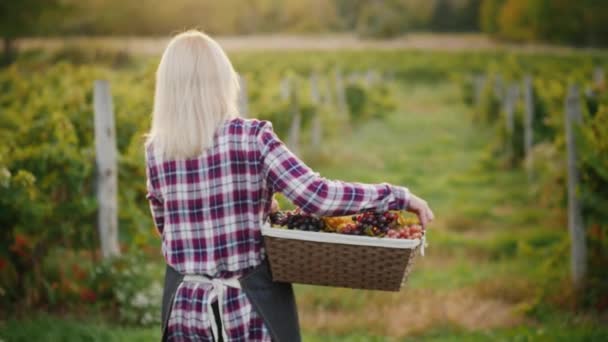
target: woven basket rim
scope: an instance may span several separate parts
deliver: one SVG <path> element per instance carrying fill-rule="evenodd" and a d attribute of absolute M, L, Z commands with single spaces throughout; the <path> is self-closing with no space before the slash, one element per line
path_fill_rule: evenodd
<path fill-rule="evenodd" d="M 274 228 L 267 224 L 262 227 L 262 235 L 271 237 L 323 243 L 345 244 L 350 245 L 406 249 L 411 249 L 415 248 L 421 244 L 421 239 L 402 239 L 384 238 L 365 236 L 360 236 L 323 232 L 302 231 Z"/>

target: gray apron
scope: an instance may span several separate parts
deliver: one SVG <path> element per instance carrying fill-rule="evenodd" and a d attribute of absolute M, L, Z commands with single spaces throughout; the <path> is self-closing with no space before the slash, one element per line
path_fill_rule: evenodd
<path fill-rule="evenodd" d="M 297 310 L 292 283 L 273 282 L 267 258 L 262 263 L 251 270 L 239 279 L 240 286 L 247 296 L 254 310 L 261 316 L 269 330 L 273 341 L 280 342 L 297 342 L 301 341 Z M 176 292 L 179 285 L 183 280 L 184 276 L 171 267 L 167 265 L 162 303 L 162 341 L 167 341 L 167 327 Z M 217 326 L 221 328 L 221 322 L 219 318 L 217 303 L 213 303 Z"/>

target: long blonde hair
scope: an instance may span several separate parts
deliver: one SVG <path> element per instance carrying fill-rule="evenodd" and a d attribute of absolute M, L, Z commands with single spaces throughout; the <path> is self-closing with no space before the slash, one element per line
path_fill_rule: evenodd
<path fill-rule="evenodd" d="M 218 43 L 202 32 L 191 30 L 174 37 L 169 43 L 163 54 L 156 73 L 156 83 L 151 130 L 146 136 L 145 147 L 153 146 L 155 157 L 163 159 L 178 159 L 196 157 L 212 145 L 215 131 L 219 125 L 228 119 L 238 116 L 237 100 L 239 91 L 238 77 L 230 61 Z"/>

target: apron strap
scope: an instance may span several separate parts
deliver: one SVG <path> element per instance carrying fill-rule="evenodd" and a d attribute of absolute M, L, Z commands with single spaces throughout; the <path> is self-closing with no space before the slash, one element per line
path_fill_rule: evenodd
<path fill-rule="evenodd" d="M 210 317 L 214 317 L 212 302 L 212 298 L 216 297 L 218 302 L 218 307 L 220 316 L 220 320 L 222 323 L 222 329 L 221 333 L 224 341 L 228 341 L 227 332 L 226 334 L 223 312 L 223 305 L 226 287 L 241 288 L 238 278 L 230 278 L 226 279 L 218 278 L 210 278 L 200 275 L 185 275 L 183 281 L 186 282 L 191 282 L 205 284 L 211 284 L 210 296 L 207 305 L 207 312 L 210 318 L 213 335 L 215 341 L 219 341 L 219 335 L 217 322 Z"/>

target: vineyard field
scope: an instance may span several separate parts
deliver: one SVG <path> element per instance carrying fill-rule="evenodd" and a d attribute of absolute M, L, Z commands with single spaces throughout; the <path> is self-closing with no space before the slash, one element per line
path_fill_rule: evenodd
<path fill-rule="evenodd" d="M 433 52 L 402 50 L 334 51 L 230 52 L 235 68 L 247 82 L 248 116 L 271 120 L 282 140 L 289 141 L 295 111 L 301 115 L 298 155 L 326 178 L 370 183 L 387 182 L 406 186 L 429 202 L 437 218 L 427 231 L 429 244 L 425 256 L 418 259 L 407 285 L 399 294 L 297 285 L 296 296 L 305 341 L 399 341 L 574 340 L 608 340 L 605 314 L 608 292 L 592 283 L 585 304 L 577 304 L 575 291 L 570 284 L 569 241 L 565 211 L 563 103 L 568 83 L 578 82 L 583 90 L 592 87 L 592 74 L 598 66 L 608 70 L 608 54 L 571 52 L 560 55 L 480 52 Z M 145 177 L 142 134 L 149 128 L 156 58 L 97 53 L 88 54 L 65 50 L 50 54 L 30 52 L 0 75 L 0 225 L 4 227 L 0 233 L 0 304 L 16 315 L 0 314 L 0 341 L 24 341 L 53 335 L 58 340 L 148 340 L 158 338 L 158 320 L 163 263 L 145 195 Z M 108 263 L 99 259 L 96 215 L 92 94 L 95 79 L 109 79 L 115 107 L 119 156 L 119 238 L 123 257 Z M 474 107 L 471 80 L 477 74 L 494 80 L 500 74 L 506 84 L 532 74 L 545 132 L 535 151 L 538 178 L 530 184 L 522 156 L 504 156 L 505 137 L 501 110 L 487 85 L 480 108 Z M 584 111 L 588 130 L 582 130 L 586 174 L 585 194 L 603 201 L 602 185 L 608 183 L 608 174 L 588 170 L 606 170 L 607 149 L 594 132 L 608 132 L 606 89 L 597 89 L 597 112 Z M 599 264 L 590 264 L 591 277 L 601 277 L 607 249 L 608 220 L 591 205 L 584 214 L 598 235 L 591 242 Z M 315 116 L 323 123 L 321 147 L 310 143 Z M 294 96 L 283 96 L 284 79 L 290 79 Z M 134 305 L 131 296 L 143 287 L 146 296 Z M 279 195 L 281 207 L 289 210 L 293 206 Z M 318 87 L 320 101 L 311 96 L 311 87 Z M 311 86 L 311 74 L 319 80 L 317 86 Z M 344 106 L 338 101 L 343 90 Z"/>

